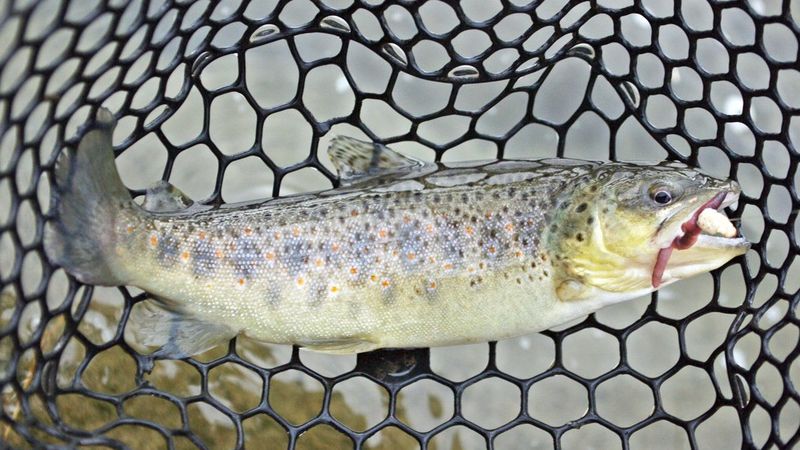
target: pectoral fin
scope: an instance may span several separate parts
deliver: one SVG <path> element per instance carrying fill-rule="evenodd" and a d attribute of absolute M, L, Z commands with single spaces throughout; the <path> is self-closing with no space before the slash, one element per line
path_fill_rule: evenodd
<path fill-rule="evenodd" d="M 374 342 L 367 340 L 362 337 L 355 337 L 344 337 L 339 339 L 317 340 L 312 340 L 300 343 L 298 344 L 305 348 L 314 351 L 332 354 L 349 354 L 362 353 L 376 349 L 378 345 Z"/>
<path fill-rule="evenodd" d="M 142 207 L 147 210 L 153 212 L 173 212 L 182 210 L 187 208 L 193 204 L 193 200 L 173 185 L 166 181 L 162 180 L 147 189 L 145 199 Z"/>
<path fill-rule="evenodd" d="M 154 300 L 147 300 L 134 306 L 127 324 L 129 330 L 137 344 L 160 347 L 152 356 L 174 359 L 179 359 L 198 354 L 224 343 L 235 337 L 238 332 L 226 325 L 208 322 L 184 312 L 170 309 L 165 302 Z"/>
<path fill-rule="evenodd" d="M 337 171 L 343 184 L 351 184 L 364 178 L 418 167 L 425 165 L 422 161 L 404 156 L 381 144 L 371 143 L 348 137 L 336 136 L 331 143 L 328 152 L 329 156 Z"/>

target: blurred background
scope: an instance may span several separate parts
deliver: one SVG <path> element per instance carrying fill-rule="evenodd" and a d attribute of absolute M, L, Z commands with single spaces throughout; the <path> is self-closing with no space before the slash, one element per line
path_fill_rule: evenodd
<path fill-rule="evenodd" d="M 355 442 L 368 449 L 483 449 L 491 439 L 495 449 L 562 448 L 712 449 L 780 446 L 797 441 L 800 423 L 797 308 L 800 276 L 798 203 L 800 188 L 800 73 L 797 69 L 799 2 L 759 1 L 728 3 L 603 0 L 595 2 L 539 1 L 384 2 L 377 1 L 67 2 L 0 1 L 0 267 L 0 383 L 2 394 L 1 438 L 22 449 L 33 443 L 126 445 L 132 448 L 231 448 L 240 443 L 253 448 L 352 448 Z M 146 295 L 134 288 L 96 288 L 90 293 L 46 262 L 40 234 L 48 215 L 50 168 L 61 147 L 73 142 L 97 105 L 110 108 L 119 119 L 114 138 L 123 182 L 138 195 L 159 179 L 167 179 L 198 202 L 232 203 L 332 188 L 336 179 L 325 149 L 336 134 L 383 142 L 404 154 L 431 161 L 559 157 L 599 160 L 655 161 L 674 158 L 742 184 L 744 196 L 729 212 L 754 246 L 746 256 L 717 271 L 667 286 L 657 294 L 610 307 L 554 330 L 496 343 L 430 349 L 430 376 L 390 383 L 349 374 L 358 369 L 356 356 L 329 356 L 241 339 L 188 361 L 157 361 L 147 374 L 137 353 L 148 352 L 125 338 L 126 309 Z"/>

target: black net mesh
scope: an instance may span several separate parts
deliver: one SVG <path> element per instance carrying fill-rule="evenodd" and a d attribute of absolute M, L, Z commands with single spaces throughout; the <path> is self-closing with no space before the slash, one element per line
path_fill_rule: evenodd
<path fill-rule="evenodd" d="M 691 0 L 490 1 L 272 0 L 211 1 L 0 1 L 0 441 L 11 448 L 102 445 L 117 448 L 362 448 L 366 449 L 581 448 L 791 448 L 800 440 L 798 292 L 800 285 L 800 143 L 798 45 L 800 2 L 772 0 L 734 2 Z M 183 361 L 152 360 L 124 338 L 130 307 L 147 296 L 137 289 L 84 287 L 48 262 L 41 242 L 49 207 L 50 173 L 60 148 L 76 143 L 80 128 L 101 105 L 113 110 L 119 121 L 114 137 L 122 179 L 138 195 L 156 179 L 167 179 L 204 203 L 230 202 L 325 188 L 336 182 L 324 148 L 337 133 L 383 142 L 409 155 L 438 160 L 562 156 L 592 159 L 676 159 L 740 181 L 745 191 L 733 214 L 754 246 L 747 255 L 718 270 L 665 288 L 659 294 L 618 305 L 551 331 L 502 342 L 432 350 L 384 351 L 340 358 L 238 338 L 226 346 Z"/>

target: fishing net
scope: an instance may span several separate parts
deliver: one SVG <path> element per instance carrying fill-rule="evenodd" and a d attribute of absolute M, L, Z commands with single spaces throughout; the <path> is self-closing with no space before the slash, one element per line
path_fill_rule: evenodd
<path fill-rule="evenodd" d="M 509 449 L 528 448 L 792 448 L 800 438 L 797 294 L 800 287 L 800 75 L 797 62 L 800 2 L 772 0 L 732 2 L 697 0 L 486 1 L 268 0 L 208 2 L 93 0 L 0 1 L 0 410 L 0 447 L 218 448 Z M 430 160 L 557 157 L 622 160 L 680 160 L 719 176 L 738 179 L 745 192 L 731 213 L 753 245 L 751 252 L 719 269 L 549 331 L 497 343 L 336 357 L 240 339 L 196 357 L 178 361 L 152 359 L 124 334 L 129 311 L 147 295 L 137 289 L 84 287 L 46 260 L 42 229 L 49 218 L 52 169 L 59 150 L 76 143 L 83 126 L 102 105 L 119 119 L 114 138 L 122 179 L 137 196 L 158 179 L 167 179 L 202 203 L 219 204 L 326 188 L 337 183 L 324 149 L 335 134 L 386 143 L 400 152 Z"/>

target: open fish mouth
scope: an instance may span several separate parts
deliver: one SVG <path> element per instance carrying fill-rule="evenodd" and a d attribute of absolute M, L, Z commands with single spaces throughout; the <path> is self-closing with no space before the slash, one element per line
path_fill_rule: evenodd
<path fill-rule="evenodd" d="M 724 213 L 723 210 L 738 200 L 740 192 L 737 184 L 732 183 L 730 189 L 718 193 L 698 208 L 694 209 L 681 223 L 675 236 L 668 245 L 659 250 L 653 270 L 651 283 L 654 288 L 658 288 L 662 283 L 664 275 L 674 250 L 703 250 L 721 255 L 728 255 L 733 256 L 745 253 L 750 245 Z"/>

